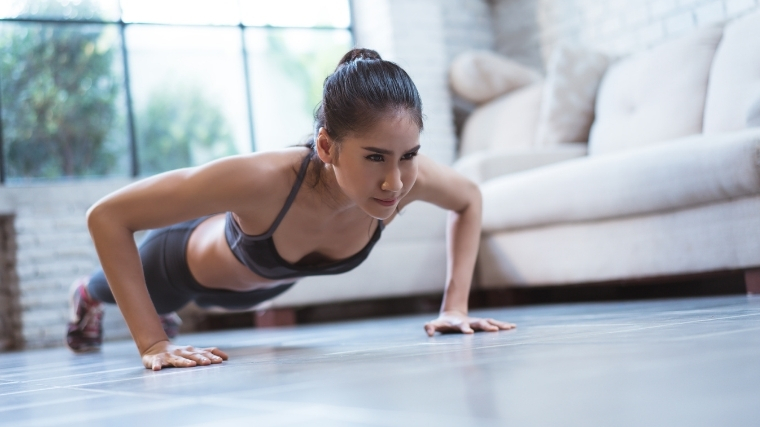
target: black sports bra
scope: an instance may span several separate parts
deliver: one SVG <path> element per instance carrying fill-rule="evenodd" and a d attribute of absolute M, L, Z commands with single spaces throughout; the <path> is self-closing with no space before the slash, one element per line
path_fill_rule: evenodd
<path fill-rule="evenodd" d="M 236 258 L 253 272 L 265 278 L 272 279 L 282 279 L 309 276 L 338 274 L 352 270 L 364 261 L 379 238 L 384 227 L 382 220 L 378 220 L 378 226 L 367 245 L 361 250 L 347 259 L 311 266 L 294 265 L 281 258 L 276 249 L 272 236 L 293 202 L 304 179 L 311 155 L 307 155 L 303 161 L 297 178 L 291 190 L 283 207 L 267 232 L 261 235 L 253 236 L 245 234 L 231 212 L 226 213 L 225 235 L 227 242 Z"/>

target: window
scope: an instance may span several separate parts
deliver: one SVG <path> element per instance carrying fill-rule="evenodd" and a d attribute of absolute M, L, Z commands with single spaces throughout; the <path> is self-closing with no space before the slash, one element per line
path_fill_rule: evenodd
<path fill-rule="evenodd" d="M 0 5 L 0 177 L 7 184 L 56 179 L 115 176 L 143 176 L 181 167 L 197 165 L 225 155 L 279 148 L 299 143 L 312 133 L 312 113 L 320 98 L 322 82 L 351 44 L 349 0 L 214 0 L 9 0 Z"/>

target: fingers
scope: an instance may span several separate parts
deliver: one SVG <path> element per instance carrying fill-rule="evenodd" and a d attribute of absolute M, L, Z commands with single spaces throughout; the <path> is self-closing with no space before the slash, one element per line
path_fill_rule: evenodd
<path fill-rule="evenodd" d="M 468 323 L 464 322 L 459 325 L 459 329 L 461 333 L 466 334 L 472 334 L 475 332 L 474 331 L 470 325 Z"/>
<path fill-rule="evenodd" d="M 510 330 L 516 328 L 515 324 L 498 321 L 493 319 L 475 318 L 470 318 L 462 322 L 438 319 L 424 324 L 424 330 L 429 337 L 434 336 L 435 332 L 458 332 L 466 334 L 471 334 L 476 331 L 482 331 L 495 332 L 501 330 Z"/>
<path fill-rule="evenodd" d="M 163 364 L 163 366 L 186 367 L 192 367 L 197 365 L 197 361 L 193 360 L 180 356 L 175 355 L 171 355 L 166 359 L 166 363 Z"/>
<path fill-rule="evenodd" d="M 472 319 L 475 320 L 471 324 L 472 327 L 479 330 L 487 331 L 491 332 L 498 331 L 499 327 L 488 322 L 491 319 Z"/>
<path fill-rule="evenodd" d="M 223 360 L 228 360 L 228 356 L 225 352 L 215 347 L 211 347 L 213 348 L 204 348 L 203 351 L 210 353 L 222 359 Z M 214 360 L 213 357 L 212 360 Z"/>
<path fill-rule="evenodd" d="M 182 351 L 179 356 L 186 359 L 191 360 L 195 362 L 199 365 L 203 366 L 211 364 L 211 360 L 207 357 L 201 353 L 186 351 Z"/>
<path fill-rule="evenodd" d="M 489 318 L 487 319 L 472 319 L 471 326 L 476 329 L 486 331 L 493 332 L 501 330 L 510 330 L 516 328 L 515 324 L 498 321 L 494 319 Z"/>
<path fill-rule="evenodd" d="M 153 356 L 150 364 L 150 368 L 154 371 L 158 371 L 165 367 L 171 366 L 178 367 L 191 367 L 196 366 L 197 362 L 180 356 L 171 355 L 165 352 L 164 354 Z"/>
<path fill-rule="evenodd" d="M 434 335 L 436 331 L 436 327 L 431 323 L 433 322 L 427 322 L 424 326 L 425 331 L 429 337 L 435 336 Z"/>
<path fill-rule="evenodd" d="M 203 356 L 207 358 L 212 362 L 210 363 L 222 363 L 223 360 L 227 360 L 210 352 L 205 352 L 204 351 Z"/>
<path fill-rule="evenodd" d="M 463 333 L 470 334 L 474 332 L 467 323 L 458 323 L 456 324 L 448 321 L 436 320 L 437 321 L 427 322 L 424 327 L 424 328 L 428 336 L 431 337 L 437 332 L 459 332 Z"/>
<path fill-rule="evenodd" d="M 149 369 L 156 371 L 160 370 L 164 367 L 172 366 L 177 367 L 186 367 L 203 366 L 213 364 L 218 364 L 228 359 L 228 355 L 224 352 L 214 347 L 210 348 L 195 348 L 191 346 L 181 347 L 175 346 L 171 346 L 163 351 L 150 355 L 143 355 L 144 366 Z"/>
<path fill-rule="evenodd" d="M 503 322 L 492 319 L 488 318 L 490 319 L 486 319 L 491 325 L 495 325 L 497 327 L 501 330 L 508 330 L 516 328 L 516 324 Z"/>
<path fill-rule="evenodd" d="M 198 365 L 205 366 L 205 365 L 223 363 L 221 362 L 229 357 L 224 353 L 217 349 L 194 349 L 192 350 L 187 350 L 180 353 L 179 355 L 187 359 L 195 361 Z M 218 355 L 213 352 L 215 350 L 222 355 Z"/>

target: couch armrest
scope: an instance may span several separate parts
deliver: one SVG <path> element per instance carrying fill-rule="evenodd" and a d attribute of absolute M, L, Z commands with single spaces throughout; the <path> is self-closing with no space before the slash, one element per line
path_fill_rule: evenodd
<path fill-rule="evenodd" d="M 478 184 L 503 175 L 522 171 L 571 159 L 585 156 L 587 152 L 587 145 L 578 143 L 569 143 L 546 147 L 517 147 L 509 149 L 485 150 L 464 156 L 454 163 L 453 168 Z"/>
<path fill-rule="evenodd" d="M 675 210 L 760 194 L 760 127 L 735 133 L 711 135 L 697 135 L 635 150 L 576 159 L 552 166 L 500 177 L 481 184 L 483 196 L 483 230 L 489 232 L 573 222 L 594 221 Z"/>

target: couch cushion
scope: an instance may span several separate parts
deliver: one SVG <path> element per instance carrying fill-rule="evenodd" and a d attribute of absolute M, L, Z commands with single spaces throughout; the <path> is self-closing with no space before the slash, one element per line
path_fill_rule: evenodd
<path fill-rule="evenodd" d="M 751 105 L 747 114 L 747 119 L 746 121 L 747 127 L 760 127 L 760 96 L 755 103 Z"/>
<path fill-rule="evenodd" d="M 656 146 L 607 155 L 582 158 L 494 179 L 481 185 L 483 196 L 483 230 L 489 232 L 571 222 L 590 221 L 678 209 L 739 197 L 760 194 L 760 128 L 728 134 L 692 136 Z"/>
<path fill-rule="evenodd" d="M 545 285 L 600 282 L 701 273 L 711 271 L 748 269 L 760 266 L 760 203 L 760 195 L 690 208 L 590 223 L 574 223 L 490 234 L 482 238 L 478 257 L 477 268 L 478 286 L 487 288 L 526 285 Z"/>
<path fill-rule="evenodd" d="M 547 65 L 547 71 L 537 128 L 536 145 L 547 146 L 570 142 L 587 142 L 594 117 L 594 107 L 599 84 L 608 66 L 610 59 L 607 55 L 576 46 L 561 43 L 555 49 Z"/>
<path fill-rule="evenodd" d="M 493 101 L 478 108 L 468 117 L 462 132 L 460 147 L 460 154 L 464 156 L 480 150 L 495 148 L 516 147 L 524 147 L 531 146 L 534 142 L 543 84 L 540 82 L 507 94 Z"/>
<path fill-rule="evenodd" d="M 748 121 L 754 118 L 749 115 L 753 106 L 760 102 L 760 10 L 738 19 L 726 25 L 723 38 L 718 47 L 713 61 L 704 114 L 704 133 L 710 133 L 740 130 L 752 126 Z"/>
<path fill-rule="evenodd" d="M 535 71 L 508 58 L 489 51 L 472 51 L 463 53 L 457 56 L 451 64 L 449 76 L 450 84 L 455 93 L 468 101 L 478 104 L 487 102 L 506 93 L 540 80 L 540 75 Z"/>
<path fill-rule="evenodd" d="M 699 30 L 687 36 L 666 43 L 647 51 L 626 58 L 611 66 L 604 77 L 599 90 L 595 112 L 596 118 L 591 130 L 589 151 L 591 155 L 620 151 L 702 132 L 702 119 L 709 72 L 712 59 L 723 28 L 711 26 Z"/>
<path fill-rule="evenodd" d="M 452 167 L 458 172 L 476 183 L 481 183 L 497 177 L 575 158 L 587 155 L 586 144 L 564 143 L 554 145 L 550 147 L 514 147 L 502 149 L 493 149 L 480 151 L 463 157 L 456 161 Z"/>

